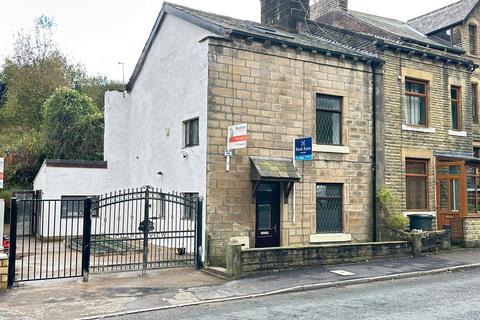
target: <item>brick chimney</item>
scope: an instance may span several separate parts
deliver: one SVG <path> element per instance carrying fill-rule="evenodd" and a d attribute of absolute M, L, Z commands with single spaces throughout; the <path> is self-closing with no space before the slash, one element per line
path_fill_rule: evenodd
<path fill-rule="evenodd" d="M 297 32 L 297 22 L 302 21 L 309 18 L 309 10 L 310 0 L 261 0 L 261 23 L 281 28 L 290 32 Z"/>
<path fill-rule="evenodd" d="M 315 21 L 318 17 L 322 16 L 327 13 L 334 11 L 348 11 L 348 0 L 316 0 L 314 4 L 312 5 L 310 9 L 311 13 L 311 19 Z"/>

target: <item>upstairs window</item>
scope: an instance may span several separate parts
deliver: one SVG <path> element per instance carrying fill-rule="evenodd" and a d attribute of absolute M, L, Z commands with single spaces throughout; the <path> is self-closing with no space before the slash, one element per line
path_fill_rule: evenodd
<path fill-rule="evenodd" d="M 470 52 L 472 55 L 476 55 L 477 53 L 477 27 L 474 25 L 469 25 L 469 46 Z"/>
<path fill-rule="evenodd" d="M 410 125 L 421 126 L 427 126 L 427 82 L 418 80 L 406 79 L 405 89 L 406 93 L 406 101 L 405 112 L 406 124 Z"/>
<path fill-rule="evenodd" d="M 342 136 L 341 132 L 342 128 L 341 121 L 342 123 L 342 105 L 343 97 L 324 95 L 319 94 L 316 98 L 316 143 L 322 145 L 341 145 L 342 141 Z"/>
<path fill-rule="evenodd" d="M 460 122 L 461 116 L 460 96 L 461 92 L 460 87 L 456 87 L 452 86 L 451 89 L 451 121 L 452 121 L 451 125 L 453 130 L 460 130 L 461 128 L 461 120 Z"/>
<path fill-rule="evenodd" d="M 479 123 L 478 114 L 478 84 L 476 83 L 472 83 L 471 89 L 472 107 L 472 115 L 473 121 L 476 125 L 477 124 Z"/>
<path fill-rule="evenodd" d="M 195 118 L 190 120 L 184 121 L 184 147 L 198 146 L 199 144 L 199 118 Z"/>

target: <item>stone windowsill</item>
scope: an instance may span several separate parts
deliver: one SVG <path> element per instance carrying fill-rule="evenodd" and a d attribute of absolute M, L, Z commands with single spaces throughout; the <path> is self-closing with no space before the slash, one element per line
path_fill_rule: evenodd
<path fill-rule="evenodd" d="M 349 154 L 350 152 L 350 147 L 346 146 L 326 145 L 313 145 L 313 151 L 316 152 L 330 153 L 345 154 Z"/>
<path fill-rule="evenodd" d="M 404 131 L 408 131 L 426 133 L 432 133 L 432 134 L 436 133 L 436 129 L 434 128 L 421 127 L 406 125 L 408 124 L 402 124 L 402 130 Z"/>
<path fill-rule="evenodd" d="M 448 133 L 451 136 L 463 137 L 467 137 L 467 132 L 465 131 L 459 131 L 449 130 Z"/>
<path fill-rule="evenodd" d="M 333 234 L 316 234 L 310 235 L 310 243 L 322 243 L 341 242 L 348 242 L 352 240 L 352 238 L 351 234 L 337 233 Z"/>
<path fill-rule="evenodd" d="M 436 211 L 405 211 L 404 210 L 403 215 L 407 217 L 411 215 L 418 214 L 430 215 L 434 217 L 436 217 L 437 214 Z"/>

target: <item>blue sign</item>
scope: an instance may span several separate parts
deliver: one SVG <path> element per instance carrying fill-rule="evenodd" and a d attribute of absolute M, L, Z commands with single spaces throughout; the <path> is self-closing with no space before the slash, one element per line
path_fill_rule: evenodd
<path fill-rule="evenodd" d="M 303 137 L 305 138 L 301 138 L 295 139 L 295 144 L 294 148 L 295 152 L 295 160 L 298 161 L 309 161 L 313 160 L 313 141 L 312 137 Z"/>

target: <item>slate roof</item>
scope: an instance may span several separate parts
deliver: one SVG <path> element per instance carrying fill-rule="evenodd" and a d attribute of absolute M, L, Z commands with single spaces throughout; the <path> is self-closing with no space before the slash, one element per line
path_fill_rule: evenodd
<path fill-rule="evenodd" d="M 216 36 L 227 39 L 232 35 L 248 37 L 252 37 L 258 40 L 265 40 L 294 47 L 299 47 L 310 50 L 315 50 L 319 52 L 335 54 L 339 56 L 343 55 L 347 57 L 361 60 L 378 61 L 377 55 L 354 48 L 344 46 L 333 39 L 323 39 L 312 35 L 296 33 L 291 33 L 275 27 L 251 21 L 237 19 L 226 16 L 206 12 L 171 3 L 165 2 L 159 15 L 156 21 L 138 62 L 127 86 L 128 92 L 132 89 L 150 49 L 152 44 L 166 14 L 171 14 L 212 32 Z"/>
<path fill-rule="evenodd" d="M 336 52 L 344 54 L 361 56 L 371 58 L 376 56 L 370 54 L 354 48 L 347 48 L 338 43 L 333 39 L 322 39 L 309 35 L 288 32 L 282 29 L 252 21 L 236 19 L 231 17 L 206 12 L 171 3 L 166 3 L 167 6 L 181 11 L 223 28 L 223 32 L 227 34 L 232 33 L 236 33 L 244 35 L 256 36 L 262 38 L 267 38 L 288 44 L 296 45 L 306 47 L 312 47 L 321 50 Z"/>
<path fill-rule="evenodd" d="M 407 39 L 411 40 L 431 46 L 441 47 L 456 51 L 464 51 L 441 39 L 434 39 L 429 37 L 423 33 L 413 27 L 407 23 L 397 20 L 378 16 L 356 11 L 350 10 L 347 12 L 354 17 L 365 22 L 375 26 L 400 37 L 403 39 Z"/>
<path fill-rule="evenodd" d="M 430 34 L 435 32 L 460 23 L 467 19 L 471 12 L 473 11 L 480 0 L 463 0 L 415 18 L 408 21 L 409 24 L 424 34 Z"/>
<path fill-rule="evenodd" d="M 259 180 L 263 179 L 267 180 L 271 179 L 283 181 L 299 181 L 301 178 L 301 176 L 297 169 L 294 167 L 292 159 L 282 158 L 258 157 L 250 157 L 253 166 L 255 171 L 252 170 L 252 180 Z"/>

